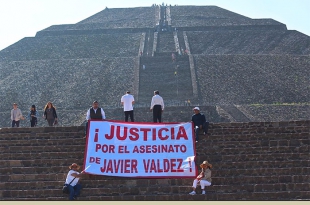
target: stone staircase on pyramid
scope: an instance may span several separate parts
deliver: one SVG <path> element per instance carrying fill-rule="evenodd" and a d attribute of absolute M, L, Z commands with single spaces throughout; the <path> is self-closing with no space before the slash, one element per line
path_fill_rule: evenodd
<path fill-rule="evenodd" d="M 200 136 L 201 140 L 197 144 L 196 166 L 200 164 L 204 159 L 213 164 L 212 175 L 212 186 L 206 188 L 207 195 L 200 195 L 201 191 L 197 189 L 197 195 L 192 196 L 188 194 L 191 190 L 192 179 L 151 179 L 121 178 L 104 176 L 86 175 L 81 181 L 83 188 L 79 200 L 206 200 L 310 200 L 310 190 L 309 127 L 310 121 L 292 121 L 288 122 L 259 122 L 237 123 L 210 123 L 209 136 Z M 68 167 L 73 161 L 83 166 L 84 148 L 85 150 L 84 127 L 79 126 L 75 127 L 51 127 L 29 128 L 0 128 L 0 165 L 0 200 L 68 200 L 67 195 L 63 195 L 61 189 L 68 171 Z"/>

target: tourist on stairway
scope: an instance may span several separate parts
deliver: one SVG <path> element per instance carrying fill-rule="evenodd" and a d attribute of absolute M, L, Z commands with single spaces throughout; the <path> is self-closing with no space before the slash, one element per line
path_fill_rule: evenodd
<path fill-rule="evenodd" d="M 45 105 L 44 110 L 43 118 L 44 116 L 46 121 L 47 120 L 49 126 L 53 126 L 57 124 L 57 118 L 56 107 L 51 103 L 53 102 L 49 102 Z"/>
<path fill-rule="evenodd" d="M 21 111 L 18 107 L 17 103 L 13 103 L 13 109 L 11 111 L 11 115 L 12 127 L 15 127 L 16 124 L 16 127 L 19 127 L 20 121 L 21 119 L 24 120 L 24 118 Z"/>
<path fill-rule="evenodd" d="M 190 120 L 194 123 L 195 137 L 197 143 L 199 139 L 199 131 L 202 130 L 204 131 L 204 135 L 207 135 L 208 131 L 209 122 L 208 121 L 207 122 L 204 114 L 200 113 L 200 109 L 199 107 L 195 107 L 193 110 L 195 114 L 193 115 L 192 116 L 192 120 Z"/>
<path fill-rule="evenodd" d="M 30 121 L 31 127 L 35 127 L 37 125 L 37 121 L 38 113 L 36 109 L 35 105 L 32 105 L 30 110 L 29 113 L 28 117 Z"/>
<path fill-rule="evenodd" d="M 128 122 L 128 119 L 130 116 L 131 122 L 134 122 L 134 117 L 133 104 L 135 103 L 133 95 L 130 94 L 130 91 L 127 91 L 125 95 L 122 96 L 121 101 L 122 104 L 124 109 L 125 118 L 125 122 Z"/>
<path fill-rule="evenodd" d="M 87 122 L 86 123 L 85 131 L 85 135 L 87 135 L 88 127 L 88 120 L 95 119 L 105 119 L 106 117 L 105 118 L 105 113 L 103 109 L 99 107 L 99 105 L 98 101 L 94 101 L 92 107 L 87 111 L 86 118 Z"/>
<path fill-rule="evenodd" d="M 164 103 L 163 98 L 159 95 L 159 91 L 157 90 L 155 91 L 154 92 L 154 96 L 152 97 L 150 110 L 152 111 L 153 109 L 153 122 L 155 123 L 159 122 L 160 124 L 162 120 L 162 113 L 164 109 Z"/>
<path fill-rule="evenodd" d="M 193 195 L 197 194 L 196 193 L 196 188 L 198 183 L 200 183 L 202 192 L 202 194 L 206 194 L 205 187 L 206 186 L 210 186 L 211 184 L 211 171 L 212 165 L 207 162 L 209 161 L 204 161 L 200 166 L 202 169 L 201 173 L 199 174 L 193 182 L 192 188 L 193 186 L 193 191 L 188 194 Z"/>

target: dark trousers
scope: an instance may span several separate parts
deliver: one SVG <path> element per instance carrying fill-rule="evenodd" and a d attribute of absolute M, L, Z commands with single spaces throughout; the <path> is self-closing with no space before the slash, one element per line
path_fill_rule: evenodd
<path fill-rule="evenodd" d="M 37 123 L 37 119 L 35 119 L 37 118 L 33 119 L 29 122 L 31 123 L 31 127 L 35 127 Z"/>
<path fill-rule="evenodd" d="M 125 122 L 128 122 L 128 119 L 130 116 L 131 122 L 134 122 L 134 115 L 133 110 L 129 111 L 124 111 L 125 115 Z"/>
<path fill-rule="evenodd" d="M 159 123 L 161 123 L 161 119 L 162 111 L 161 105 L 155 105 L 153 108 L 153 122 L 156 123 L 157 123 L 157 119 Z"/>
<path fill-rule="evenodd" d="M 74 200 L 74 197 L 76 197 L 80 195 L 80 191 L 82 187 L 81 186 L 80 184 L 76 184 L 75 186 L 67 185 L 69 189 L 69 200 Z"/>
<path fill-rule="evenodd" d="M 12 126 L 13 128 L 16 124 L 16 127 L 19 127 L 20 121 L 17 121 L 13 120 L 12 122 Z"/>
<path fill-rule="evenodd" d="M 203 131 L 206 135 L 208 132 L 209 122 L 206 121 L 203 125 L 202 128 Z M 200 130 L 199 125 L 197 129 L 195 125 L 195 138 L 197 142 L 199 139 L 199 132 Z"/>

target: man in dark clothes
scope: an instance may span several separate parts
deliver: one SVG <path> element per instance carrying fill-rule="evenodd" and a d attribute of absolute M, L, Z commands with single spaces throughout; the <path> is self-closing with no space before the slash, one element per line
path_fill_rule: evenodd
<path fill-rule="evenodd" d="M 99 105 L 98 101 L 94 101 L 92 107 L 87 111 L 86 118 L 87 122 L 86 123 L 85 134 L 87 134 L 88 128 L 88 120 L 93 119 L 105 119 L 105 113 L 102 108 L 99 107 Z"/>
<path fill-rule="evenodd" d="M 199 107 L 196 107 L 193 109 L 195 114 L 193 115 L 192 116 L 192 120 L 190 120 L 194 123 L 194 127 L 196 138 L 195 137 L 197 143 L 199 139 L 199 131 L 202 129 L 204 131 L 204 135 L 205 135 L 209 132 L 208 131 L 209 122 L 206 121 L 205 115 L 200 113 L 200 111 Z"/>

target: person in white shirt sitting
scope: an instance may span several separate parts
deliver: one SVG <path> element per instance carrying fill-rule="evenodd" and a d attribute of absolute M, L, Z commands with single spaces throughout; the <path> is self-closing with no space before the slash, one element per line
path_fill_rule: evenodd
<path fill-rule="evenodd" d="M 81 178 L 83 174 L 78 172 L 78 171 L 80 168 L 80 166 L 78 164 L 74 163 L 73 164 L 69 166 L 70 171 L 68 173 L 66 178 L 65 185 L 68 187 L 69 191 L 69 200 L 76 200 L 79 195 L 80 195 L 81 185 L 78 183 L 80 178 Z"/>

